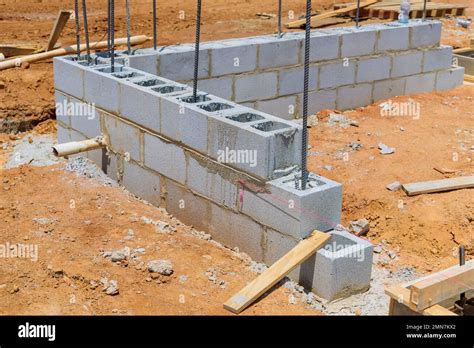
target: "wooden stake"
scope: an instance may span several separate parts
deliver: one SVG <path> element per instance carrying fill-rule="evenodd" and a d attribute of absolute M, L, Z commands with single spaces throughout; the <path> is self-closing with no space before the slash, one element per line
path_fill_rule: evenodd
<path fill-rule="evenodd" d="M 53 49 L 58 40 L 61 33 L 68 21 L 73 12 L 68 10 L 60 10 L 52 31 L 49 38 L 45 51 L 49 51 Z"/>

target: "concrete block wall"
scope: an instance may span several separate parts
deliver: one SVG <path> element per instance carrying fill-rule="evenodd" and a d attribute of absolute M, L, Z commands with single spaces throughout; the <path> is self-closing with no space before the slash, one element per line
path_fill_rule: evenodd
<path fill-rule="evenodd" d="M 460 72 L 452 73 L 452 48 L 447 46 L 440 46 L 441 22 L 413 20 L 406 25 L 394 23 L 367 25 L 357 29 L 348 27 L 331 29 L 313 30 L 311 40 L 310 95 L 309 112 L 314 113 L 324 108 L 336 108 L 342 110 L 364 106 L 378 100 L 404 94 L 411 94 L 455 87 L 463 82 L 459 78 L 462 68 L 456 68 Z M 208 42 L 201 45 L 200 89 L 228 100 L 289 120 L 300 117 L 302 112 L 304 32 L 285 34 L 281 40 L 273 35 Z M 149 49 L 138 50 L 135 56 L 126 57 L 130 66 L 150 73 L 191 85 L 194 45 L 185 45 L 161 47 L 156 51 Z"/>

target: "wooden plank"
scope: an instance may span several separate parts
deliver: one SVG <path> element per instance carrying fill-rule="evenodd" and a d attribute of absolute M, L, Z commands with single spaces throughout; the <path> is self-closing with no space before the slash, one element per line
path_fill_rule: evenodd
<path fill-rule="evenodd" d="M 344 14 L 351 11 L 355 9 L 357 9 L 357 5 L 353 5 L 345 8 L 340 9 L 314 16 L 311 19 L 311 25 L 313 25 L 313 22 L 323 19 L 339 15 L 340 14 Z M 301 20 L 294 21 L 286 24 L 286 27 L 290 29 L 296 29 L 301 27 L 305 25 L 306 21 L 305 19 L 301 19 Z M 376 3 L 380 1 L 381 0 L 370 0 L 368 1 L 360 4 L 360 8 L 362 8 Z"/>
<path fill-rule="evenodd" d="M 465 81 L 469 82 L 474 83 L 474 75 L 472 75 L 464 74 L 464 81 Z"/>
<path fill-rule="evenodd" d="M 460 177 L 438 180 L 405 184 L 402 185 L 403 190 L 405 191 L 408 196 L 412 196 L 421 194 L 441 192 L 447 191 L 474 187 L 474 176 L 463 176 L 465 177 Z"/>
<path fill-rule="evenodd" d="M 395 306 L 395 302 L 402 304 L 412 311 L 420 313 L 422 315 L 432 316 L 433 315 L 456 316 L 456 314 L 446 308 L 441 306 L 442 305 L 435 304 L 423 310 L 419 311 L 416 306 L 410 300 L 410 290 L 402 286 L 397 284 L 386 287 L 384 291 L 390 298 L 390 302 L 389 313 L 393 313 Z"/>
<path fill-rule="evenodd" d="M 52 31 L 49 38 L 48 43 L 45 50 L 48 51 L 52 50 L 57 42 L 61 33 L 73 12 L 68 10 L 60 10 L 57 17 Z"/>
<path fill-rule="evenodd" d="M 0 53 L 1 53 L 6 57 L 12 57 L 24 55 L 28 55 L 34 53 L 37 49 L 38 48 L 30 47 L 23 47 L 12 45 L 0 45 Z"/>
<path fill-rule="evenodd" d="M 474 289 L 474 259 L 461 266 L 454 266 L 445 270 L 435 273 L 415 283 L 410 286 L 410 301 L 415 304 L 418 311 L 423 310 L 433 305 L 452 297 L 468 291 Z"/>
<path fill-rule="evenodd" d="M 300 242 L 291 250 L 276 262 L 269 268 L 240 291 L 224 303 L 224 308 L 232 312 L 237 314 L 241 312 L 250 305 L 279 281 L 299 265 L 305 261 L 327 242 L 331 237 L 329 234 L 317 231 L 314 231 L 310 237 Z"/>

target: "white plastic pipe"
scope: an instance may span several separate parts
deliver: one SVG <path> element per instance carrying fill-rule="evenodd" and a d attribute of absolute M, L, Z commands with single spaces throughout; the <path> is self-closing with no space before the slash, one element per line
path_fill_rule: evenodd
<path fill-rule="evenodd" d="M 78 141 L 61 144 L 56 144 L 58 145 L 53 146 L 53 153 L 58 157 L 63 157 L 80 153 L 93 150 L 99 149 L 106 146 L 106 144 L 103 137 L 96 137 L 98 138 L 83 140 L 85 141 Z"/>

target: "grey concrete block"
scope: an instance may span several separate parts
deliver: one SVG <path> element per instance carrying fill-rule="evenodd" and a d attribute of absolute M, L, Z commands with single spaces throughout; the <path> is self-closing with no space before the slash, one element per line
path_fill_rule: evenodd
<path fill-rule="evenodd" d="M 211 206 L 211 223 L 209 227 L 209 232 L 215 240 L 230 248 L 238 247 L 240 251 L 247 253 L 254 260 L 258 262 L 263 261 L 263 237 L 264 231 L 263 227 L 253 221 L 244 215 L 232 212 L 232 211 L 213 204 Z"/>
<path fill-rule="evenodd" d="M 189 46 L 183 46 L 183 47 L 174 48 L 160 53 L 159 58 L 159 75 L 174 81 L 184 81 L 193 79 L 194 73 L 194 63 L 195 55 L 193 47 Z M 205 49 L 200 51 L 199 62 L 199 67 L 198 78 L 206 78 L 210 76 L 209 65 L 209 49 Z"/>
<path fill-rule="evenodd" d="M 347 65 L 342 61 L 336 63 L 324 64 L 320 66 L 319 79 L 319 88 L 323 89 L 336 87 L 344 85 L 352 84 L 355 82 L 356 64 L 355 59 L 354 61 L 350 60 Z"/>
<path fill-rule="evenodd" d="M 64 127 L 61 123 L 57 123 L 57 143 L 59 144 L 66 143 L 71 141 L 69 130 L 69 128 Z"/>
<path fill-rule="evenodd" d="M 342 185 L 325 178 L 311 174 L 309 184 L 306 191 L 295 189 L 294 174 L 274 180 L 267 183 L 267 192 L 254 193 L 248 189 L 244 192 L 241 207 L 241 212 L 253 218 L 257 221 L 279 232 L 292 237 L 298 240 L 307 237 L 315 229 L 322 231 L 332 230 L 340 222 L 342 203 Z"/>
<path fill-rule="evenodd" d="M 302 40 L 289 37 L 288 39 L 284 38 L 280 39 L 275 38 L 273 42 L 260 43 L 258 50 L 258 68 L 263 69 L 293 65 L 300 63 L 300 58 L 302 46 Z"/>
<path fill-rule="evenodd" d="M 76 97 L 80 99 L 84 99 L 84 73 L 85 67 L 84 67 L 73 61 L 72 61 L 70 57 L 56 57 L 53 59 L 54 79 L 54 84 L 56 89 L 61 91 L 65 93 Z"/>
<path fill-rule="evenodd" d="M 233 76 L 229 77 L 213 78 L 198 81 L 198 89 L 204 92 L 209 93 L 227 100 L 232 100 L 233 96 Z M 188 85 L 192 87 L 193 82 L 189 82 Z"/>
<path fill-rule="evenodd" d="M 124 168 L 122 185 L 129 191 L 135 195 L 157 206 L 161 204 L 161 184 L 160 175 L 141 166 L 134 161 L 125 161 L 123 162 Z"/>
<path fill-rule="evenodd" d="M 131 158 L 137 161 L 141 161 L 140 150 L 140 130 L 128 124 L 109 114 L 101 112 L 101 116 L 103 120 L 103 133 L 109 136 L 110 146 L 113 151 L 122 154 L 129 153 Z"/>
<path fill-rule="evenodd" d="M 405 78 L 399 79 L 391 79 L 383 81 L 379 81 L 374 83 L 373 94 L 373 100 L 376 101 L 396 96 L 404 95 L 405 91 Z"/>
<path fill-rule="evenodd" d="M 409 95 L 413 94 L 429 92 L 434 90 L 435 88 L 436 72 L 431 72 L 433 73 L 421 74 L 407 77 L 406 82 L 405 94 Z"/>
<path fill-rule="evenodd" d="M 454 88 L 459 86 L 463 84 L 464 78 L 464 74 L 465 70 L 463 66 L 437 72 L 436 79 L 436 90 L 445 90 Z"/>
<path fill-rule="evenodd" d="M 409 46 L 409 28 L 401 24 L 395 23 L 384 24 L 386 25 L 379 31 L 379 36 L 377 40 L 376 52 L 395 51 L 399 51 L 408 50 Z"/>
<path fill-rule="evenodd" d="M 269 72 L 265 73 L 261 73 L 248 75 L 236 76 L 235 79 L 235 101 L 238 102 L 253 101 L 261 99 L 269 99 L 277 96 L 277 84 L 278 76 L 277 72 Z"/>
<path fill-rule="evenodd" d="M 319 111 L 323 109 L 336 109 L 336 104 L 337 92 L 335 88 L 331 90 L 321 90 L 308 93 L 308 110 L 310 114 L 315 114 Z M 302 114 L 303 106 L 303 97 L 302 93 L 299 97 L 299 116 L 303 115 Z"/>
<path fill-rule="evenodd" d="M 423 68 L 423 72 L 428 72 L 438 70 L 448 69 L 451 68 L 452 62 L 452 46 L 442 46 L 435 49 L 429 50 L 424 52 Z"/>
<path fill-rule="evenodd" d="M 132 68 L 152 74 L 158 76 L 159 74 L 159 64 L 158 66 L 159 58 L 159 54 L 155 53 L 150 53 L 146 54 L 136 54 L 128 57 L 129 59 L 129 66 Z"/>
<path fill-rule="evenodd" d="M 345 33 L 341 35 L 342 44 L 341 42 L 341 57 L 352 57 L 373 54 L 375 50 L 376 35 L 376 31 L 373 30 L 355 29 L 349 32 Z"/>
<path fill-rule="evenodd" d="M 439 45 L 441 37 L 441 23 L 438 21 L 429 21 L 423 22 L 420 20 L 411 21 L 410 32 L 410 48 L 430 47 Z"/>
<path fill-rule="evenodd" d="M 105 156 L 105 150 L 99 149 L 96 150 L 88 151 L 68 157 L 83 157 L 87 158 L 93 162 L 100 168 L 102 168 L 102 156 Z M 69 142 L 70 141 L 82 141 L 87 139 L 88 137 L 72 129 L 71 128 L 69 132 L 70 138 Z"/>
<path fill-rule="evenodd" d="M 110 73 L 101 72 L 96 69 L 88 68 L 84 74 L 84 100 L 95 105 L 97 107 L 104 109 L 109 112 L 118 114 L 119 110 L 119 79 L 112 77 Z M 117 67 L 117 71 L 120 71 L 121 67 Z"/>
<path fill-rule="evenodd" d="M 77 99 L 71 97 L 69 100 L 69 105 L 68 112 L 70 119 L 72 128 L 80 132 L 89 138 L 97 137 L 101 135 L 100 114 L 95 107 L 91 104 L 85 103 Z"/>
<path fill-rule="evenodd" d="M 266 228 L 265 233 L 265 239 L 264 258 L 263 262 L 269 267 L 277 261 L 297 245 L 300 240 L 291 237 L 280 233 L 269 228 Z M 287 275 L 288 277 L 298 282 L 300 277 L 300 267 L 298 267 Z"/>
<path fill-rule="evenodd" d="M 386 79 L 388 79 L 390 75 L 391 65 L 391 57 L 376 57 L 378 58 L 363 59 L 359 60 L 358 65 L 356 81 L 357 83 L 364 82 L 368 82 Z"/>
<path fill-rule="evenodd" d="M 167 177 L 184 185 L 186 178 L 186 161 L 183 149 L 174 144 L 165 142 L 165 141 L 155 136 L 145 133 L 144 140 L 144 163 L 146 167 L 150 168 Z"/>
<path fill-rule="evenodd" d="M 161 128 L 160 123 L 161 123 L 160 104 L 161 96 L 151 90 L 150 88 L 142 87 L 130 81 L 123 81 L 120 83 L 119 102 L 119 111 L 120 115 L 134 123 L 138 124 L 155 132 L 160 132 Z"/>
<path fill-rule="evenodd" d="M 282 69 L 279 73 L 279 77 L 278 81 L 279 85 L 279 90 L 278 95 L 282 96 L 295 94 L 302 93 L 304 89 L 304 67 L 296 67 L 298 68 Z M 309 90 L 313 90 L 317 88 L 318 74 L 318 66 L 312 66 L 309 70 Z"/>
<path fill-rule="evenodd" d="M 190 225 L 199 230 L 210 232 L 211 224 L 211 203 L 207 200 L 191 193 L 190 191 L 168 179 L 165 179 L 166 199 L 166 209 L 169 213 L 174 215 L 184 223 Z"/>
<path fill-rule="evenodd" d="M 327 34 L 321 33 L 315 31 L 311 33 L 310 54 L 310 62 L 317 62 L 326 60 L 330 60 L 339 58 L 340 37 L 341 36 L 335 33 L 331 34 Z"/>
<path fill-rule="evenodd" d="M 368 105 L 372 103 L 372 84 L 360 84 L 353 86 L 347 86 L 338 88 L 337 95 L 337 108 L 340 110 L 346 110 Z"/>
<path fill-rule="evenodd" d="M 211 50 L 211 76 L 215 77 L 233 74 L 248 72 L 256 70 L 257 66 L 257 44 L 234 44 L 230 43 Z"/>
<path fill-rule="evenodd" d="M 237 210 L 238 193 L 238 185 L 235 172 L 225 167 L 210 161 L 203 157 L 196 156 L 192 156 L 189 153 L 187 161 L 187 173 L 186 186 L 190 188 L 191 190 L 204 196 L 218 205 L 227 207 L 234 210 Z"/>
<path fill-rule="evenodd" d="M 328 243 L 316 252 L 316 256 L 307 260 L 315 264 L 308 264 L 300 272 L 300 283 L 307 288 L 310 288 L 319 296 L 330 301 L 366 291 L 370 286 L 373 255 L 373 247 L 371 243 L 347 232 L 337 231 L 331 231 L 331 238 Z"/>
<path fill-rule="evenodd" d="M 256 108 L 260 111 L 279 117 L 286 120 L 290 120 L 294 119 L 297 114 L 297 109 L 296 96 L 287 96 L 269 100 L 258 101 Z"/>
<path fill-rule="evenodd" d="M 68 113 L 69 99 L 70 98 L 66 95 L 55 89 L 56 116 L 56 120 L 64 125 L 68 127 L 70 127 L 70 117 Z"/>
<path fill-rule="evenodd" d="M 423 52 L 414 52 L 412 53 L 406 53 L 398 54 L 393 56 L 392 67 L 392 71 L 391 76 L 392 78 L 405 76 L 418 74 L 421 73 L 422 69 Z"/>

